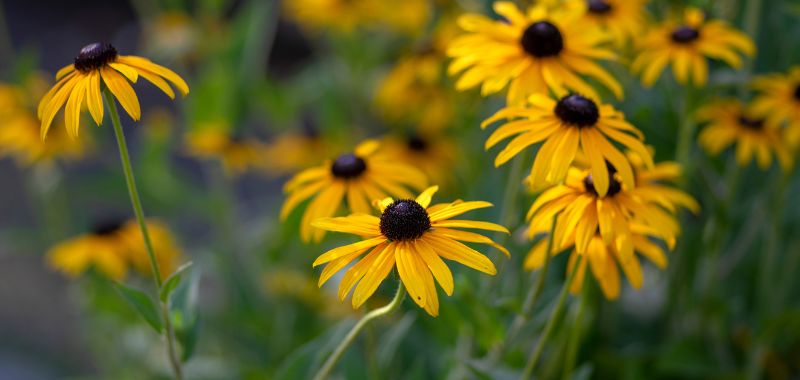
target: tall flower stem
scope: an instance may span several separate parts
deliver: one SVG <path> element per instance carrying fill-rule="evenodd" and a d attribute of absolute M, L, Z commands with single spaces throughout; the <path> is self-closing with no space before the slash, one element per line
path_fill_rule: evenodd
<path fill-rule="evenodd" d="M 346 350 L 351 345 L 362 329 L 368 325 L 373 320 L 389 314 L 399 307 L 405 295 L 405 289 L 402 283 L 399 283 L 394 297 L 390 303 L 380 308 L 374 310 L 368 313 L 363 317 L 356 324 L 348 333 L 342 341 L 333 352 L 313 378 L 315 380 L 323 380 L 327 378 L 333 368 Z"/>
<path fill-rule="evenodd" d="M 523 373 L 520 378 L 522 380 L 528 380 L 531 376 L 547 342 L 557 323 L 561 318 L 571 284 L 583 259 L 582 257 L 578 257 L 570 274 L 564 283 L 557 302 L 546 324 L 541 336 L 525 366 Z"/>
<path fill-rule="evenodd" d="M 582 332 L 582 322 L 585 316 L 585 315 L 589 300 L 585 285 L 584 287 L 573 324 L 570 330 L 570 333 L 567 344 L 567 350 L 562 377 L 563 380 L 570 380 L 576 363 L 577 355 L 580 344 Z"/>
<path fill-rule="evenodd" d="M 692 114 L 694 111 L 694 93 L 691 83 L 685 84 L 685 91 L 683 109 L 681 113 L 681 120 L 679 128 L 676 149 L 676 160 L 681 166 L 685 172 L 683 177 L 687 178 L 691 177 L 688 172 L 690 168 L 689 161 L 691 154 L 691 149 L 693 145 L 693 140 L 697 125 Z"/>
<path fill-rule="evenodd" d="M 160 300 L 159 294 L 162 286 L 162 277 L 147 227 L 143 210 L 137 188 L 125 137 L 122 128 L 116 104 L 113 95 L 105 88 L 104 93 L 114 129 L 127 186 L 132 206 L 143 237 L 150 263 L 152 273 L 157 290 L 156 299 Z M 161 315 L 165 325 L 165 338 L 167 345 L 168 357 L 175 379 L 183 379 L 181 364 L 176 352 L 173 327 L 169 315 L 168 306 L 165 301 L 160 301 Z"/>
<path fill-rule="evenodd" d="M 3 59 L 3 64 L 0 64 L 0 69 L 10 69 L 10 67 L 4 67 L 7 65 L 11 65 L 11 57 L 13 57 L 13 48 L 9 29 L 5 15 L 5 13 L 2 2 L 0 5 L 0 54 L 4 57 L 8 57 L 8 59 Z"/>
<path fill-rule="evenodd" d="M 528 320 L 543 291 L 553 250 L 553 238 L 557 221 L 559 215 L 557 213 L 553 218 L 549 234 L 549 238 L 545 255 L 544 263 L 542 268 L 538 275 L 535 286 L 531 288 L 527 294 L 520 311 L 515 317 L 506 334 L 506 338 L 491 351 L 488 356 L 489 365 L 493 366 L 500 358 L 508 347 L 511 340 L 518 336 L 520 331 Z"/>

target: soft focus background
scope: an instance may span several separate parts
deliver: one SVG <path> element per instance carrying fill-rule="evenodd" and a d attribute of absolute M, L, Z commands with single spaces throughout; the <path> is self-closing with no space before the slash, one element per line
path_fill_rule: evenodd
<path fill-rule="evenodd" d="M 513 343 L 511 352 L 495 366 L 486 364 L 486 352 L 500 339 L 536 276 L 521 271 L 521 262 L 529 248 L 519 222 L 533 198 L 525 195 L 501 215 L 510 165 L 494 169 L 494 154 L 481 149 L 487 134 L 478 123 L 503 105 L 502 96 L 482 99 L 476 91 L 457 94 L 443 72 L 442 41 L 449 39 L 448 23 L 465 10 L 491 14 L 489 1 L 378 1 L 368 14 L 357 16 L 326 7 L 326 1 L 131 0 L 0 1 L 0 81 L 21 85 L 38 76 L 51 84 L 55 71 L 72 61 L 82 46 L 98 41 L 110 42 L 123 54 L 143 55 L 182 74 L 192 90 L 188 97 L 173 102 L 149 84 L 136 84 L 144 115 L 139 124 L 122 115 L 147 215 L 168 224 L 193 268 L 183 287 L 187 341 L 195 342 L 186 369 L 188 379 L 305 379 L 362 312 L 337 299 L 334 285 L 317 289 L 312 260 L 324 250 L 350 240 L 332 233 L 321 245 L 302 245 L 297 233 L 298 215 L 280 223 L 281 186 L 291 174 L 348 150 L 367 137 L 393 136 L 402 146 L 413 136 L 424 135 L 425 145 L 439 153 L 421 159 L 441 176 L 439 199 L 485 199 L 498 206 L 475 215 L 513 227 L 510 261 L 490 251 L 500 273 L 494 279 L 457 267 L 455 296 L 442 298 L 441 316 L 433 319 L 407 301 L 401 311 L 370 326 L 338 366 L 339 377 L 357 379 L 444 378 L 516 378 L 562 284 L 566 257 L 557 257 L 533 319 Z M 712 159 L 695 145 L 683 187 L 703 205 L 700 215 L 682 214 L 683 234 L 665 272 L 646 265 L 644 287 L 636 292 L 625 283 L 621 299 L 607 302 L 592 283 L 575 378 L 748 378 L 800 379 L 800 213 L 797 169 L 785 175 L 780 169 L 736 168 L 729 152 Z M 43 254 L 60 241 L 89 232 L 99 221 L 131 215 L 111 125 L 94 126 L 85 116 L 80 139 L 87 149 L 82 158 L 27 164 L 8 156 L 0 160 L 0 379 L 122 379 L 169 378 L 160 341 L 100 273 L 91 272 L 72 279 L 48 267 Z M 800 2 L 787 0 L 763 0 L 747 33 L 755 33 L 758 55 L 742 72 L 712 65 L 711 83 L 692 100 L 698 102 L 726 94 L 749 99 L 746 84 L 752 73 L 784 72 L 800 62 Z M 672 159 L 685 96 L 667 73 L 654 88 L 644 89 L 621 63 L 609 67 L 626 89 L 626 101 L 614 103 L 644 132 L 658 159 Z M 689 3 L 743 28 L 750 1 L 652 1 L 647 8 L 655 18 Z M 432 80 L 409 92 L 387 88 L 386 76 L 409 56 L 434 56 Z M 542 362 L 542 374 L 556 378 L 565 352 L 563 344 L 579 302 L 572 302 Z M 208 130 L 219 131 L 238 153 L 192 151 L 192 135 Z M 385 303 L 391 295 L 394 281 L 387 281 L 367 308 Z M 125 283 L 150 290 L 149 278 L 132 273 Z M 437 98 L 433 114 L 417 117 L 418 109 Z M 436 92 L 421 104 L 414 97 L 425 91 Z M 288 10 L 301 5 L 308 14 Z"/>

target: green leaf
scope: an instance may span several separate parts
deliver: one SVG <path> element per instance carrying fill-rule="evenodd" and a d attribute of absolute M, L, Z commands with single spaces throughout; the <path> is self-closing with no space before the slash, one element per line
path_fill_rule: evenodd
<path fill-rule="evenodd" d="M 198 307 L 197 303 L 199 283 L 200 277 L 197 270 L 186 275 L 186 280 L 177 285 L 174 292 L 171 297 L 170 308 L 170 317 L 174 327 L 175 336 L 182 347 L 181 360 L 185 362 L 189 360 L 193 354 L 196 345 L 199 328 Z"/>
<path fill-rule="evenodd" d="M 122 295 L 135 309 L 145 320 L 145 321 L 159 333 L 163 332 L 163 324 L 156 306 L 150 297 L 140 290 L 132 288 L 117 282 L 116 287 Z"/>
<path fill-rule="evenodd" d="M 184 272 L 190 268 L 193 263 L 191 261 L 181 266 L 166 279 L 161 288 L 159 295 L 161 301 L 166 301 L 169 296 L 181 282 L 183 277 Z"/>

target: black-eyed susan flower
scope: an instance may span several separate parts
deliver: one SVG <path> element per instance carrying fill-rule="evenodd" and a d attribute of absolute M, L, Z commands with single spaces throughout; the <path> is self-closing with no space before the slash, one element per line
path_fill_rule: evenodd
<path fill-rule="evenodd" d="M 636 37 L 644 30 L 646 23 L 646 19 L 645 6 L 648 0 L 569 0 L 566 6 L 581 7 L 585 8 L 583 20 L 590 25 L 595 25 L 611 35 L 616 46 L 621 47 L 625 45 Z"/>
<path fill-rule="evenodd" d="M 607 104 L 599 104 L 589 98 L 576 94 L 568 95 L 556 100 L 542 94 L 530 95 L 526 107 L 512 106 L 502 109 L 482 123 L 482 128 L 502 119 L 509 120 L 492 133 L 484 145 L 488 149 L 505 139 L 514 137 L 495 159 L 495 166 L 502 165 L 531 145 L 544 141 L 535 157 L 530 178 L 533 187 L 537 189 L 563 181 L 577 153 L 585 156 L 590 164 L 594 187 L 599 195 L 605 195 L 611 187 L 611 179 L 606 168 L 607 162 L 613 165 L 624 183 L 630 187 L 634 187 L 634 174 L 628 159 L 610 140 L 615 141 L 641 155 L 648 166 L 653 166 L 652 157 L 643 143 L 643 133 L 626 121 L 623 114 Z"/>
<path fill-rule="evenodd" d="M 674 214 L 680 206 L 697 213 L 699 206 L 691 196 L 668 185 L 680 174 L 680 167 L 670 163 L 659 164 L 652 168 L 645 167 L 635 154 L 631 156 L 636 170 L 636 185 L 630 188 L 617 180 L 613 168 L 609 168 L 612 181 L 608 194 L 600 196 L 594 188 L 593 175 L 587 170 L 577 167 L 571 168 L 565 184 L 554 187 L 542 193 L 533 204 L 527 216 L 530 222 L 529 234 L 531 238 L 544 234 L 544 238 L 532 247 L 524 263 L 525 269 L 538 269 L 543 265 L 550 239 L 553 239 L 552 256 L 572 248 L 567 271 L 571 274 L 578 257 L 586 257 L 579 265 L 571 287 L 572 292 L 579 292 L 588 264 L 607 298 L 614 299 L 618 297 L 620 286 L 618 264 L 622 269 L 635 289 L 641 287 L 643 279 L 640 263 L 635 253 L 645 256 L 662 269 L 667 263 L 664 250 L 655 240 L 662 240 L 670 250 L 674 247 L 680 228 Z M 553 236 L 549 235 L 553 218 L 557 218 Z"/>
<path fill-rule="evenodd" d="M 307 169 L 297 174 L 285 185 L 284 190 L 288 195 L 281 210 L 281 219 L 285 219 L 301 203 L 312 197 L 302 216 L 300 230 L 302 240 L 319 242 L 325 234 L 322 229 L 313 229 L 311 223 L 318 218 L 334 216 L 346 200 L 347 209 L 352 213 L 362 213 L 367 214 L 371 212 L 371 202 L 390 196 L 409 199 L 413 194 L 407 189 L 423 190 L 429 183 L 424 173 L 409 165 L 398 162 L 396 158 L 387 155 L 380 151 L 380 143 L 374 140 L 368 140 L 358 145 L 352 153 L 345 153 L 333 160 L 329 160 L 322 165 Z"/>
<path fill-rule="evenodd" d="M 720 20 L 706 20 L 704 13 L 698 8 L 688 8 L 681 19 L 667 21 L 654 28 L 638 41 L 639 54 L 633 62 L 631 68 L 635 73 L 639 73 L 645 86 L 652 86 L 669 63 L 672 67 L 675 79 L 682 84 L 691 82 L 697 86 L 704 86 L 708 78 L 708 64 L 706 57 L 722 60 L 732 67 L 739 68 L 742 64 L 740 53 L 751 57 L 755 51 L 754 45 L 748 36 L 736 30 Z"/>
<path fill-rule="evenodd" d="M 598 99 L 596 91 L 582 76 L 593 78 L 609 89 L 618 97 L 622 97 L 623 91 L 618 82 L 603 68 L 593 61 L 597 59 L 616 60 L 615 54 L 601 45 L 611 38 L 601 30 L 581 21 L 582 12 L 562 7 L 552 11 L 543 6 L 536 6 L 523 13 L 512 2 L 496 2 L 493 9 L 506 20 L 495 21 L 481 15 L 467 14 L 459 18 L 459 25 L 469 33 L 454 40 L 448 50 L 448 55 L 454 58 L 448 69 L 451 75 L 462 73 L 456 84 L 456 89 L 465 90 L 480 85 L 483 96 L 498 92 L 508 85 L 507 101 L 511 104 L 520 104 L 531 94 L 554 92 L 561 97 L 569 92 L 579 92 Z"/>
<path fill-rule="evenodd" d="M 452 96 L 443 86 L 444 69 L 444 57 L 432 52 L 423 52 L 401 58 L 380 83 L 375 99 L 376 104 L 383 117 L 391 123 L 406 123 L 419 126 L 420 130 L 437 131 L 442 129 L 452 122 L 455 107 Z"/>
<path fill-rule="evenodd" d="M 259 165 L 268 174 L 279 176 L 291 174 L 315 165 L 334 155 L 339 151 L 337 142 L 329 138 L 323 138 L 313 125 L 307 122 L 301 131 L 289 131 L 277 136 L 263 146 Z"/>
<path fill-rule="evenodd" d="M 759 95 L 753 100 L 750 108 L 754 116 L 768 120 L 770 124 L 780 125 L 785 123 L 787 143 L 795 150 L 800 144 L 800 66 L 795 66 L 785 74 L 771 74 L 756 78 L 753 82 L 753 87 L 759 91 Z"/>
<path fill-rule="evenodd" d="M 138 270 L 142 275 L 150 275 L 150 270 L 147 252 L 138 225 L 135 221 L 109 220 L 97 224 L 90 233 L 61 242 L 49 250 L 46 256 L 48 264 L 55 269 L 64 273 L 71 277 L 77 277 L 92 267 L 114 281 L 120 281 L 125 278 L 130 268 Z M 172 273 L 177 266 L 181 253 L 170 231 L 162 223 L 155 221 L 147 221 L 150 235 L 159 263 L 163 269 L 162 278 Z"/>
<path fill-rule="evenodd" d="M 741 166 L 745 166 L 755 159 L 760 169 L 767 169 L 771 165 L 773 155 L 785 170 L 790 168 L 792 164 L 791 152 L 782 139 L 779 124 L 775 124 L 776 118 L 764 119 L 753 116 L 739 100 L 720 100 L 703 107 L 697 111 L 698 121 L 708 123 L 698 137 L 700 145 L 711 155 L 717 155 L 727 147 L 735 144 L 735 152 L 737 163 Z"/>
<path fill-rule="evenodd" d="M 323 230 L 355 234 L 366 240 L 327 251 L 314 261 L 313 266 L 326 265 L 321 274 L 319 282 L 320 287 L 335 274 L 357 260 L 345 273 L 339 287 L 339 297 L 343 300 L 353 289 L 352 303 L 354 308 L 360 307 L 375 291 L 395 266 L 404 286 L 416 303 L 432 316 L 438 316 L 439 303 L 434 278 L 447 295 L 452 295 L 454 288 L 452 273 L 443 259 L 457 262 L 484 273 L 492 275 L 496 274 L 495 265 L 485 256 L 461 242 L 489 244 L 509 255 L 508 251 L 487 237 L 476 233 L 459 230 L 455 228 L 468 228 L 509 233 L 505 227 L 490 222 L 451 219 L 466 212 L 492 206 L 487 202 L 477 201 L 444 203 L 430 206 L 431 200 L 438 188 L 434 186 L 427 189 L 414 199 L 385 199 L 379 202 L 381 217 L 364 214 L 351 215 L 346 217 L 318 219 L 313 225 Z"/>
<path fill-rule="evenodd" d="M 458 155 L 458 147 L 445 135 L 433 135 L 413 134 L 403 138 L 395 137 L 387 138 L 383 143 L 388 156 L 396 157 L 400 161 L 419 169 L 434 183 L 445 184 L 455 179 L 453 171 Z"/>
<path fill-rule="evenodd" d="M 287 15 L 290 19 L 311 32 L 320 32 L 328 30 L 343 33 L 351 32 L 358 27 L 387 27 L 394 31 L 410 34 L 416 34 L 422 30 L 430 15 L 430 6 L 426 0 L 414 0 L 399 2 L 387 2 L 379 0 L 295 0 L 284 3 Z"/>
<path fill-rule="evenodd" d="M 56 75 L 57 82 L 41 99 L 38 109 L 38 115 L 41 120 L 41 139 L 45 138 L 53 120 L 60 109 L 65 107 L 65 121 L 67 133 L 73 138 L 77 138 L 80 121 L 80 115 L 84 108 L 88 108 L 90 114 L 98 125 L 102 124 L 104 113 L 102 90 L 106 88 L 117 99 L 124 110 L 135 120 L 140 120 L 141 112 L 138 98 L 131 85 L 141 77 L 149 81 L 173 99 L 175 94 L 168 81 L 184 95 L 188 94 L 189 88 L 185 81 L 174 72 L 162 66 L 153 63 L 145 58 L 134 56 L 120 56 L 112 45 L 105 43 L 93 43 L 82 48 L 73 63 L 60 69 Z"/>
<path fill-rule="evenodd" d="M 34 104 L 29 103 L 28 99 L 37 98 L 36 94 L 31 96 L 32 89 L 27 86 L 22 87 L 18 86 L 0 84 L 0 157 L 6 156 L 14 158 L 19 165 L 28 166 L 51 163 L 55 160 L 74 160 L 82 158 L 85 154 L 90 144 L 89 139 L 78 140 L 68 139 L 65 129 L 58 129 L 52 133 L 50 138 L 46 144 L 40 139 L 40 125 L 36 117 Z"/>
<path fill-rule="evenodd" d="M 233 137 L 225 128 L 218 128 L 215 123 L 198 127 L 184 135 L 187 148 L 187 153 L 195 157 L 203 159 L 219 160 L 226 172 L 233 175 L 242 173 L 253 167 L 257 166 L 262 158 L 260 153 L 263 149 L 263 144 L 257 140 Z"/>

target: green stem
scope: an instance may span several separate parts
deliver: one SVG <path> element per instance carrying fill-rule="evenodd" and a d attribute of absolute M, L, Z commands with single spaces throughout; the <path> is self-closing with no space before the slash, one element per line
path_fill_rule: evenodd
<path fill-rule="evenodd" d="M 564 362 L 564 367 L 562 375 L 562 380 L 570 380 L 576 363 L 577 355 L 580 344 L 582 331 L 581 326 L 582 321 L 586 312 L 588 301 L 588 297 L 585 285 L 583 291 L 583 292 L 573 324 L 567 345 L 567 355 Z"/>
<path fill-rule="evenodd" d="M 6 20 L 4 8 L 2 3 L 0 3 L 0 55 L 7 58 L 3 60 L 4 64 L 0 65 L 0 69 L 8 69 L 11 67 L 2 67 L 7 64 L 11 64 L 11 57 L 13 57 L 13 48 L 11 40 L 10 31 Z"/>
<path fill-rule="evenodd" d="M 356 324 L 343 339 L 313 378 L 315 380 L 324 380 L 329 376 L 331 371 L 346 350 L 353 342 L 363 328 L 371 321 L 386 315 L 397 309 L 402 302 L 405 294 L 405 289 L 402 283 L 399 283 L 394 297 L 390 303 L 380 308 L 374 310 L 368 313 L 360 320 Z"/>
<path fill-rule="evenodd" d="M 534 308 L 543 291 L 553 249 L 553 238 L 557 221 L 559 215 L 557 213 L 553 218 L 549 234 L 549 238 L 545 255 L 545 260 L 542 268 L 538 276 L 535 286 L 531 288 L 527 294 L 520 313 L 517 314 L 508 330 L 505 340 L 495 347 L 489 355 L 489 362 L 492 367 L 502 355 L 509 345 L 511 340 L 517 337 L 522 328 L 529 319 Z"/>
<path fill-rule="evenodd" d="M 104 89 L 104 94 L 111 117 L 112 123 L 119 148 L 121 161 L 132 206 L 143 237 L 150 263 L 152 273 L 156 287 L 156 299 L 160 300 L 159 294 L 161 289 L 162 283 L 161 275 L 147 227 L 143 210 L 137 188 L 129 154 L 124 134 L 122 128 L 116 104 L 113 96 L 108 89 Z M 179 380 L 183 378 L 181 366 L 176 353 L 174 339 L 174 333 L 166 302 L 160 301 L 161 305 L 161 314 L 166 327 L 165 336 L 167 342 L 168 356 L 175 378 Z"/>
<path fill-rule="evenodd" d="M 522 380 L 528 380 L 531 376 L 547 342 L 561 316 L 569 291 L 572 282 L 577 272 L 583 258 L 579 257 L 575 262 L 574 267 L 564 284 L 561 291 L 557 302 L 546 324 L 543 332 L 528 361 L 520 378 Z"/>
<path fill-rule="evenodd" d="M 693 119 L 693 91 L 690 83 L 685 85 L 684 106 L 681 115 L 681 121 L 678 133 L 678 137 L 676 149 L 676 161 L 680 164 L 684 171 L 684 178 L 690 178 L 689 168 L 690 170 L 689 161 L 697 124 Z"/>

